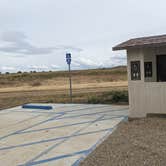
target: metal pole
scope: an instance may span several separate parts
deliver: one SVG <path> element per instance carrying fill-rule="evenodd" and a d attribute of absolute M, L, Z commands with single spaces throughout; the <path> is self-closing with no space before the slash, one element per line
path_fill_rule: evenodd
<path fill-rule="evenodd" d="M 70 101 L 72 104 L 72 85 L 71 72 L 71 68 L 69 63 L 68 67 L 69 65 L 69 76 L 70 88 Z"/>

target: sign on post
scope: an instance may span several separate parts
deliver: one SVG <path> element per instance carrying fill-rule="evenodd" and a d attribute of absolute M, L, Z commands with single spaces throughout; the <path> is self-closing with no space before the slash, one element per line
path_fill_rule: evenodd
<path fill-rule="evenodd" d="M 66 61 L 69 66 L 71 63 L 71 54 L 70 53 L 66 53 Z"/>
<path fill-rule="evenodd" d="M 69 69 L 69 76 L 70 90 L 70 100 L 72 104 L 72 86 L 71 73 L 71 66 L 70 68 L 71 62 L 71 53 L 66 53 L 66 61 L 68 65 Z"/>

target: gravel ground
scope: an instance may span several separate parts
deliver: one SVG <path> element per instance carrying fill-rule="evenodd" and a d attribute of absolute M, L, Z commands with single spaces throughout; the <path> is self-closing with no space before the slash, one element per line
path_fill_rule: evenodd
<path fill-rule="evenodd" d="M 116 131 L 105 140 L 102 144 L 98 146 L 96 150 L 89 155 L 80 165 L 83 166 L 166 166 L 166 118 L 145 118 L 147 119 L 142 119 L 130 121 L 121 123 Z"/>

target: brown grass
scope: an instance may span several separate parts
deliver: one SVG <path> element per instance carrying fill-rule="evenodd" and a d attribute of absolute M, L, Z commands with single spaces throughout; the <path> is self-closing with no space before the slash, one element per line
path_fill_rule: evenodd
<path fill-rule="evenodd" d="M 0 109 L 14 106 L 32 102 L 47 102 L 51 103 L 53 102 L 57 103 L 58 102 L 65 103 L 69 102 L 69 90 L 68 72 L 63 72 L 54 72 L 32 73 L 22 73 L 14 74 L 0 75 Z M 127 74 L 126 67 L 118 67 L 120 68 L 108 69 L 100 69 L 92 70 L 74 71 L 72 72 L 73 92 L 73 101 L 76 103 L 87 103 L 90 97 L 95 95 L 95 96 L 99 97 L 103 94 L 110 91 L 116 91 L 127 90 Z"/>

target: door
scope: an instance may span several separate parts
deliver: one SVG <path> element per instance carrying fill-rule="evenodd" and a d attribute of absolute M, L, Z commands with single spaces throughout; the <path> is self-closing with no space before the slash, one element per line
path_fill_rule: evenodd
<path fill-rule="evenodd" d="M 160 82 L 166 82 L 166 55 L 157 55 L 157 81 Z"/>

